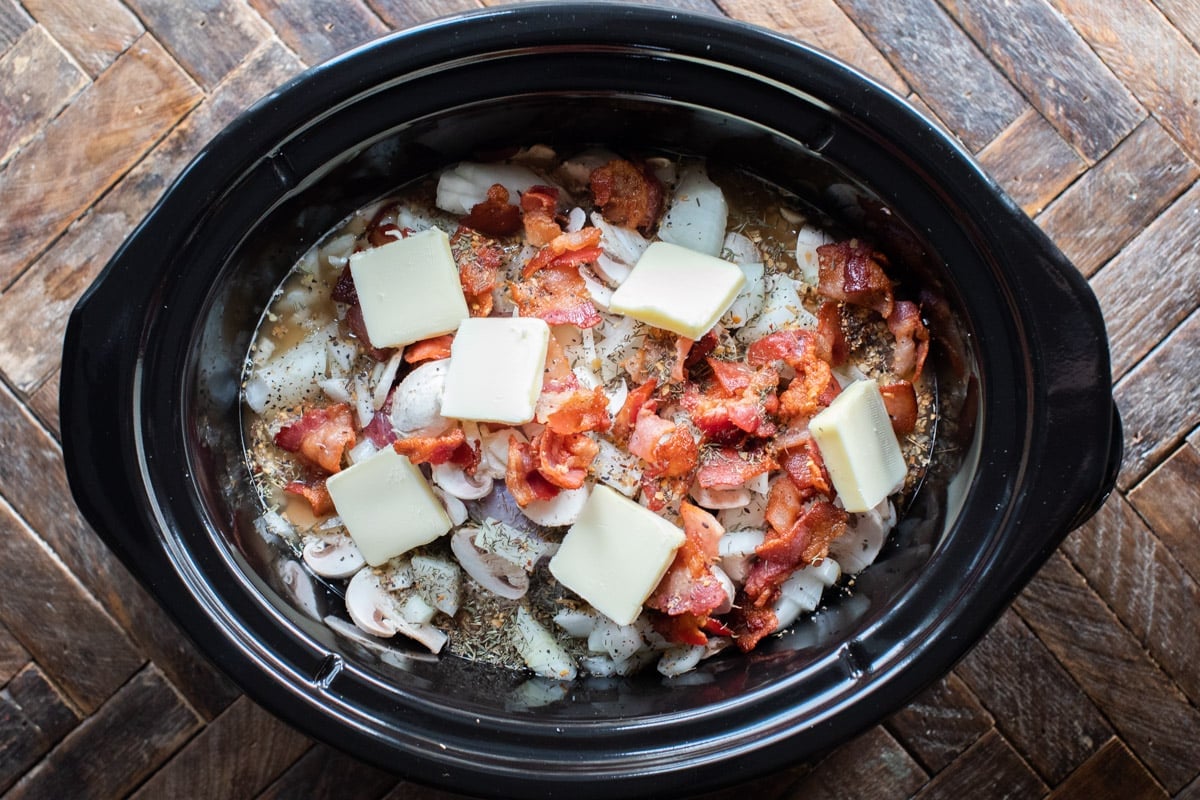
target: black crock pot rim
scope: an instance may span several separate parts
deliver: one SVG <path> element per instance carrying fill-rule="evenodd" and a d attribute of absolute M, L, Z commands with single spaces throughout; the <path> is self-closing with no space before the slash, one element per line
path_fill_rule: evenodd
<path fill-rule="evenodd" d="M 370 70 L 359 70 L 357 60 L 396 39 L 412 42 L 416 38 L 427 36 L 447 25 L 476 25 L 475 31 L 482 34 L 474 40 L 477 47 L 480 39 L 493 41 L 505 38 L 504 34 L 479 27 L 508 19 L 518 26 L 529 25 L 540 15 L 559 15 L 560 20 L 570 15 L 605 23 L 606 35 L 615 41 L 622 35 L 605 15 L 618 11 L 625 20 L 644 23 L 661 22 L 668 16 L 678 27 L 662 35 L 662 39 L 693 45 L 707 35 L 720 38 L 722 46 L 730 46 L 730 40 L 744 35 L 760 46 L 768 40 L 794 57 L 802 51 L 814 66 L 820 64 L 845 76 L 845 68 L 823 54 L 777 35 L 715 18 L 699 17 L 653 9 L 607 5 L 601 7 L 556 5 L 552 6 L 529 6 L 481 11 L 457 18 L 435 22 L 410 31 L 402 32 L 354 51 L 306 73 L 263 100 L 211 144 L 190 166 L 134 235 L 141 236 L 173 195 L 187 194 L 199 182 L 197 178 L 207 163 L 238 155 L 238 149 L 230 146 L 232 139 L 267 140 L 271 131 L 291 129 L 291 123 L 281 116 L 286 109 L 288 99 L 310 90 L 313 82 L 327 81 L 342 86 L 341 96 L 348 102 L 357 84 L 362 92 L 376 84 Z M 911 127 L 916 124 L 935 136 L 943 156 L 973 171 L 975 179 L 996 192 L 995 184 L 974 165 L 967 154 L 889 92 L 868 79 L 854 73 L 864 96 L 882 92 L 886 101 L 875 95 L 870 114 L 878 123 L 880 117 L 892 116 Z M 78 464 L 68 455 L 68 469 L 73 487 L 87 516 L 123 557 L 160 566 L 162 560 L 119 541 L 120 537 L 111 527 L 120 524 L 120 518 L 114 519 L 110 509 L 102 511 L 81 485 L 88 480 L 86 465 Z M 77 373 L 67 368 L 71 353 L 79 355 L 81 345 L 77 338 L 88 301 L 97 289 L 93 288 L 81 302 L 68 331 L 67 345 L 68 357 L 64 359 L 63 392 L 63 444 L 73 453 L 76 431 L 71 422 L 76 419 L 68 400 L 87 391 Z M 1011 577 L 1007 589 L 990 604 L 988 612 L 976 615 L 974 619 L 956 620 L 963 627 L 956 631 L 971 641 L 983 630 L 1007 603 L 1011 596 L 1057 542 L 1043 542 L 1039 551 L 1026 559 L 1022 570 Z M 288 701 L 296 699 L 294 693 L 284 692 L 276 695 L 270 707 L 311 733 L 322 734 L 305 715 L 288 706 Z M 1000 201 L 1037 247 L 1044 247 L 1048 244 L 1028 219 L 1005 199 Z M 256 669 L 244 663 L 237 656 L 222 660 L 222 666 L 244 679 L 256 677 Z M 908 682 L 898 680 L 880 689 L 897 688 L 897 696 L 889 702 L 894 705 L 919 688 L 920 679 L 914 681 L 910 674 Z M 202 629 L 200 638 L 219 643 L 223 634 L 204 621 L 184 620 L 185 625 L 195 634 L 198 626 Z M 757 771 L 781 763 L 784 733 L 769 747 L 775 754 L 771 759 L 757 759 Z M 569 40 L 580 35 L 576 27 L 565 30 L 543 29 L 542 35 Z M 938 660 L 944 668 L 961 654 L 962 648 L 943 650 Z M 113 260 L 97 282 L 98 287 L 126 254 L 124 249 Z M 477 791 L 488 788 L 484 783 L 457 783 L 459 787 Z M 373 760 L 383 764 L 385 753 L 375 752 Z M 839 727 L 831 722 L 820 724 L 831 732 Z M 176 594 L 175 602 L 187 601 L 187 594 Z M 220 191 L 219 182 L 210 181 L 211 191 Z M 555 774 L 554 780 L 570 780 L 572 776 Z M 262 116 L 271 116 L 271 125 L 262 125 Z M 655 774 L 653 787 L 658 788 L 661 774 Z M 1102 480 L 1096 494 L 1102 496 L 1104 484 Z M 1079 514 L 1088 514 L 1088 508 L 1081 508 Z M 526 31 L 526 38 L 532 38 L 532 31 Z M 1097 501 L 1089 497 L 1088 507 Z M 313 91 L 313 96 L 321 96 L 321 92 Z M 134 570 L 143 578 L 143 570 Z M 1109 447 L 1110 455 L 1118 449 Z M 769 748 L 763 745 L 758 752 Z M 741 33 L 730 32 L 739 28 Z"/>

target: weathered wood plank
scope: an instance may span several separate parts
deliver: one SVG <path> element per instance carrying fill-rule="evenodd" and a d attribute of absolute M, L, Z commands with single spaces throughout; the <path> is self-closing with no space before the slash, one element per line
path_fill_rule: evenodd
<path fill-rule="evenodd" d="M 374 800 L 381 797 L 398 783 L 396 776 L 389 774 L 324 745 L 318 744 L 312 748 L 258 796 L 257 800 L 285 800 L 302 797 L 312 800 L 327 798 L 331 800 Z"/>
<path fill-rule="evenodd" d="M 1089 583 L 1191 700 L 1200 706 L 1200 626 L 1185 623 L 1200 609 L 1200 586 L 1145 525 L 1120 494 L 1115 492 L 1092 520 L 1067 538 L 1062 548 Z M 1194 541 L 1200 526 L 1200 459 L 1193 459 L 1190 474 L 1180 487 L 1156 481 L 1141 498 L 1144 504 L 1182 505 L 1178 496 L 1163 497 L 1162 492 L 1181 490 L 1184 501 L 1191 496 L 1189 537 Z M 1196 455 L 1190 445 L 1184 444 L 1179 451 Z M 1191 545 L 1200 554 L 1200 542 Z"/>
<path fill-rule="evenodd" d="M 19 642 L 5 626 L 0 625 L 0 686 L 4 685 L 30 661 L 30 657 L 27 651 L 21 646 Z"/>
<path fill-rule="evenodd" d="M 1056 784 L 1090 756 L 1112 733 L 1110 726 L 1091 701 L 1017 615 L 1010 611 L 1004 614 L 992 629 L 958 666 L 956 671 L 973 690 L 995 719 L 997 727 L 1050 785 Z"/>
<path fill-rule="evenodd" d="M 1200 351 L 1200 312 L 1193 312 L 1191 316 L 1165 339 L 1159 346 L 1117 383 L 1114 396 L 1122 414 L 1125 436 L 1125 454 L 1117 486 L 1126 491 L 1176 447 L 1183 437 L 1200 422 L 1200 383 L 1195 376 L 1196 353 Z"/>
<path fill-rule="evenodd" d="M 172 0 L 127 0 L 127 4 L 142 22 L 195 80 L 207 89 L 211 89 L 243 62 L 272 32 L 245 3 L 238 0 L 209 0 L 203 3 L 179 3 Z"/>
<path fill-rule="evenodd" d="M 1195 4 L 1192 0 L 1153 0 L 1154 4 L 1167 16 L 1173 26 L 1177 28 L 1189 38 L 1194 45 L 1200 48 L 1200 15 Z"/>
<path fill-rule="evenodd" d="M 1079 156 L 1041 115 L 1033 109 L 1029 109 L 977 154 L 980 164 L 1030 216 L 1035 215 L 1086 169 L 1086 165 Z"/>
<path fill-rule="evenodd" d="M 1200 304 L 1200 237 L 1200 183 L 1175 202 L 1090 280 L 1101 305 L 1110 341 L 1114 377 L 1122 376 Z"/>
<path fill-rule="evenodd" d="M 713 15 L 721 15 L 721 10 L 714 0 L 631 0 L 632 4 L 663 6 Z M 514 0 L 482 0 L 485 6 L 496 6 L 510 4 Z M 516 0 L 516 2 L 536 2 L 539 0 Z"/>
<path fill-rule="evenodd" d="M 938 773 L 993 727 L 994 721 L 962 680 L 952 673 L 932 685 L 906 707 L 889 718 L 886 724 L 895 737 L 916 757 L 923 767 L 931 773 Z"/>
<path fill-rule="evenodd" d="M 960 800 L 966 796 L 976 800 L 1023 800 L 1044 795 L 1047 787 L 1005 739 L 993 729 L 988 732 L 969 749 L 936 775 L 914 796 L 914 800 Z"/>
<path fill-rule="evenodd" d="M 200 99 L 195 86 L 155 41 L 144 36 L 45 129 L 44 134 L 14 156 L 0 177 L 0 193 L 6 200 L 0 211 L 0 286 L 6 286 L 59 234 L 127 170 Z"/>
<path fill-rule="evenodd" d="M 1200 449 L 1193 443 L 1184 443 L 1128 494 L 1128 500 L 1194 580 L 1200 580 L 1200 519 Z"/>
<path fill-rule="evenodd" d="M 722 10 L 732 18 L 763 26 L 823 49 L 861 70 L 901 95 L 907 94 L 908 86 L 887 60 L 871 43 L 861 31 L 832 0 L 813 0 L 800 4 L 778 0 L 763 2 L 756 0 L 717 0 Z"/>
<path fill-rule="evenodd" d="M 24 0 L 25 7 L 92 77 L 99 75 L 145 31 L 141 23 L 119 0 Z"/>
<path fill-rule="evenodd" d="M 839 5 L 889 59 L 903 77 L 972 151 L 978 151 L 1012 123 L 1028 107 L 1023 98 L 934 0 L 837 0 Z"/>
<path fill-rule="evenodd" d="M 1050 800 L 1093 800 L 1097 798 L 1111 798 L 1123 800 L 1164 800 L 1168 795 L 1122 743 L 1119 739 L 1114 737 L 1101 750 L 1060 785 L 1050 796 Z"/>
<path fill-rule="evenodd" d="M 36 666 L 31 664 L 18 674 L 0 694 L 0 793 L 8 788 L 78 723 L 79 718 Z"/>
<path fill-rule="evenodd" d="M 946 8 L 1062 137 L 1091 162 L 1101 159 L 1146 116 L 1146 111 L 1070 26 L 1042 0 L 939 0 Z"/>
<path fill-rule="evenodd" d="M 1200 176 L 1200 169 L 1175 143 L 1155 120 L 1149 118 L 1108 156 L 1068 189 L 1039 215 L 1037 222 L 1085 276 L 1091 276 L 1122 247 L 1142 230 L 1185 189 Z"/>
<path fill-rule="evenodd" d="M 1101 708 L 1128 746 L 1169 791 L 1178 791 L 1200 772 L 1200 749 L 1196 748 L 1195 733 L 1200 730 L 1200 713 L 1148 656 L 1131 633 L 1120 622 L 1063 555 L 1055 553 L 1016 601 L 1016 609 L 1051 651 Z"/>
<path fill-rule="evenodd" d="M 27 31 L 0 59 L 0 130 L 0 164 L 5 163 L 88 84 L 87 76 L 77 67 L 42 27 L 36 26 Z"/>
<path fill-rule="evenodd" d="M 1137 98 L 1183 145 L 1194 156 L 1200 156 L 1200 56 L 1187 40 L 1154 5 L 1144 0 L 1048 0 L 1060 11 L 1100 57 Z"/>
<path fill-rule="evenodd" d="M 360 0 L 314 0 L 301 5 L 280 0 L 249 0 L 251 6 L 272 26 L 279 37 L 308 64 L 316 64 L 352 47 L 386 33 L 390 28 Z"/>
<path fill-rule="evenodd" d="M 49 800 L 66 797 L 103 799 L 122 796 L 134 788 L 177 750 L 201 726 L 201 721 L 153 665 L 148 665 L 129 681 L 113 698 L 76 728 L 34 769 L 24 776 L 7 796 L 7 800 Z M 191 796 L 186 792 L 174 796 Z"/>
<path fill-rule="evenodd" d="M 0 560 L 0 586 L 26 588 L 22 591 L 0 591 L 0 619 L 78 708 L 90 713 L 102 703 L 142 665 L 143 660 L 118 626 L 46 546 L 13 512 L 9 504 L 0 502 L 0 536 L 5 540 L 5 557 Z"/>
<path fill-rule="evenodd" d="M 226 707 L 238 694 L 231 684 L 202 656 L 86 524 L 71 498 L 58 443 L 50 437 L 6 388 L 0 386 L 0 440 L 9 444 L 9 452 L 0 462 L 0 492 L 28 522 L 134 640 L 137 646 L 172 677 L 184 684 L 194 705 L 209 717 Z"/>
<path fill-rule="evenodd" d="M 46 343 L 61 341 L 69 312 L 82 293 L 187 162 L 237 113 L 303 68 L 293 54 L 274 40 L 253 54 L 248 62 L 223 83 L 81 220 L 77 223 L 0 298 L 0 370 L 23 392 L 29 392 L 58 367 L 61 360 L 60 347 L 48 347 Z"/>
<path fill-rule="evenodd" d="M 20 5 L 14 0 L 10 2 L 0 2 L 0 53 L 8 49 L 34 22 Z"/>
<path fill-rule="evenodd" d="M 211 723 L 132 795 L 135 800 L 179 797 L 220 800 L 234 796 L 251 797 L 264 789 L 311 746 L 312 742 L 261 709 L 243 696 Z"/>
<path fill-rule="evenodd" d="M 56 370 L 26 399 L 29 407 L 56 439 L 60 437 L 59 402 L 60 371 Z"/>
<path fill-rule="evenodd" d="M 474 0 L 366 0 L 367 4 L 393 29 L 405 28 L 446 15 L 481 8 L 483 4 Z"/>
<path fill-rule="evenodd" d="M 878 800 L 908 797 L 927 781 L 926 773 L 881 725 L 876 727 L 837 749 L 818 764 L 787 791 L 786 797 L 792 800 L 847 800 L 860 797 L 868 797 Z"/>

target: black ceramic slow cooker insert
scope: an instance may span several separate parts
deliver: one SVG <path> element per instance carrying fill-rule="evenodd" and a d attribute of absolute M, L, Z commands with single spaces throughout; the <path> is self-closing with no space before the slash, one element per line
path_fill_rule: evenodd
<path fill-rule="evenodd" d="M 958 146 L 893 94 L 816 49 L 728 20 L 632 6 L 554 4 L 503 8 L 447 19 L 379 40 L 302 74 L 239 117 L 199 155 L 118 253 L 72 314 L 66 337 L 62 378 L 62 431 L 69 478 L 78 503 L 95 529 L 207 653 L 258 702 L 302 730 L 380 766 L 451 789 L 486 795 L 601 797 L 665 794 L 714 788 L 809 758 L 877 722 L 951 667 L 991 624 L 1067 533 L 1093 513 L 1112 486 L 1121 451 L 1104 328 L 1096 301 L 1077 271 Z M 288 549 L 253 529 L 258 508 L 242 460 L 238 381 L 251 333 L 274 287 L 299 256 L 345 215 L 408 180 L 480 152 L 536 141 L 563 147 L 593 143 L 705 156 L 762 175 L 893 253 L 908 281 L 927 288 L 940 391 L 953 424 L 938 433 L 950 456 L 932 471 L 878 562 L 811 624 L 765 642 L 755 653 L 717 657 L 677 680 L 652 674 L 561 683 L 371 639 L 343 622 L 338 592 L 303 569 Z"/>

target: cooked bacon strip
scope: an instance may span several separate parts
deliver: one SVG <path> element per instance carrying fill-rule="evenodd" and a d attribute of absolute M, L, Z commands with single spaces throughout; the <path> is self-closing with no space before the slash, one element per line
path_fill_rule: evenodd
<path fill-rule="evenodd" d="M 527 278 L 542 269 L 549 267 L 573 267 L 594 261 L 603 253 L 599 246 L 602 233 L 599 228 L 588 227 L 574 232 L 560 234 L 546 244 L 531 258 L 522 271 L 522 277 Z"/>
<path fill-rule="evenodd" d="M 314 480 L 302 480 L 292 481 L 283 488 L 285 492 L 300 496 L 307 500 L 314 515 L 319 516 L 327 515 L 335 510 L 331 495 L 328 490 L 325 477 L 321 477 Z"/>
<path fill-rule="evenodd" d="M 675 506 L 687 496 L 691 480 L 688 475 L 672 477 L 659 475 L 648 469 L 642 473 L 641 488 L 642 496 L 647 508 L 653 511 L 660 511 L 669 506 Z"/>
<path fill-rule="evenodd" d="M 615 440 L 620 444 L 624 445 L 634 430 L 634 426 L 641 408 L 651 397 L 657 386 L 656 378 L 652 378 L 636 388 L 628 392 L 625 402 L 614 418 L 612 426 L 612 433 Z"/>
<path fill-rule="evenodd" d="M 778 620 L 770 604 L 759 606 L 746 597 L 742 591 L 729 617 L 735 643 L 742 652 L 752 651 L 762 639 L 774 632 L 778 624 Z"/>
<path fill-rule="evenodd" d="M 353 446 L 356 440 L 353 414 L 348 404 L 340 403 L 324 408 L 309 409 L 295 422 L 281 428 L 274 438 L 275 444 L 283 449 L 297 454 L 308 463 L 330 473 L 340 472 L 342 458 L 346 449 Z"/>
<path fill-rule="evenodd" d="M 834 494 L 824 462 L 815 441 L 809 436 L 802 444 L 786 452 L 781 458 L 783 468 L 792 482 L 800 492 L 801 499 L 807 499 L 820 493 L 831 499 Z"/>
<path fill-rule="evenodd" d="M 490 236 L 506 236 L 514 233 L 522 226 L 521 209 L 509 203 L 509 192 L 502 184 L 493 184 L 487 191 L 486 200 L 473 206 L 468 214 L 462 218 L 461 223 L 470 228 Z"/>
<path fill-rule="evenodd" d="M 414 232 L 409 228 L 400 228 L 396 223 L 399 208 L 395 203 L 381 208 L 367 225 L 365 236 L 369 244 L 373 247 L 378 247 L 395 241 L 401 238 L 406 238 Z"/>
<path fill-rule="evenodd" d="M 814 501 L 800 509 L 793 524 L 786 528 L 777 527 L 773 521 L 768 529 L 765 540 L 756 550 L 758 560 L 753 563 L 744 586 L 745 593 L 757 606 L 771 603 L 777 595 L 778 587 L 798 568 L 824 558 L 828 553 L 828 545 L 845 532 L 848 518 L 847 512 L 826 501 Z M 787 485 L 791 481 L 776 481 L 774 486 Z M 770 500 L 767 513 L 770 519 Z"/>
<path fill-rule="evenodd" d="M 535 185 L 521 195 L 520 204 L 526 241 L 532 245 L 540 247 L 549 243 L 562 233 L 561 227 L 556 220 L 558 189 L 554 187 Z"/>
<path fill-rule="evenodd" d="M 656 226 L 663 207 L 664 195 L 662 185 L 650 170 L 644 166 L 640 168 L 632 163 L 622 159 L 616 159 L 592 171 L 589 183 L 596 203 L 607 221 L 626 228 L 637 229 L 646 235 Z"/>
<path fill-rule="evenodd" d="M 709 392 L 702 392 L 693 384 L 687 385 L 681 398 L 681 404 L 696 425 L 710 441 L 729 442 L 746 434 L 758 436 L 772 436 L 776 429 L 771 417 L 779 407 L 779 399 L 775 393 L 779 379 L 778 373 L 770 367 L 753 370 L 726 366 L 730 363 L 708 358 L 717 382 Z"/>
<path fill-rule="evenodd" d="M 535 409 L 535 419 L 558 434 L 575 434 L 593 430 L 606 431 L 612 426 L 607 407 L 608 400 L 603 388 L 599 386 L 591 390 L 582 389 L 573 373 L 565 379 L 546 379 Z"/>
<path fill-rule="evenodd" d="M 389 400 L 384 404 L 384 408 L 375 412 L 370 422 L 361 431 L 362 437 L 371 441 L 376 447 L 381 449 L 393 443 L 397 439 L 391 420 L 389 411 L 390 405 L 390 395 Z"/>
<path fill-rule="evenodd" d="M 707 644 L 708 638 L 703 629 L 708 622 L 707 618 L 684 612 L 674 616 L 658 613 L 648 615 L 655 631 L 668 641 L 677 644 L 700 646 Z"/>
<path fill-rule="evenodd" d="M 836 302 L 824 301 L 819 307 L 817 313 L 818 325 L 816 329 L 814 342 L 817 356 L 831 366 L 836 367 L 844 363 L 849 356 L 849 349 L 841 323 L 840 305 Z"/>
<path fill-rule="evenodd" d="M 345 303 L 349 305 L 354 305 L 358 303 L 357 291 L 349 264 L 347 264 L 342 270 L 331 293 L 332 299 L 337 302 Z"/>
<path fill-rule="evenodd" d="M 779 414 L 790 419 L 809 419 L 831 403 L 840 393 L 841 389 L 828 364 L 814 355 L 804 363 L 795 366 L 796 376 L 780 396 Z"/>
<path fill-rule="evenodd" d="M 767 335 L 752 343 L 747 349 L 746 362 L 753 367 L 775 366 L 781 361 L 795 368 L 804 366 L 814 359 L 821 360 L 821 347 L 814 332 L 802 329 L 785 329 Z"/>
<path fill-rule="evenodd" d="M 912 383 L 902 380 L 898 382 L 880 386 L 880 391 L 895 433 L 899 436 L 904 436 L 912 432 L 915 428 L 918 415 L 917 397 Z"/>
<path fill-rule="evenodd" d="M 650 464 L 647 473 L 654 477 L 678 477 L 690 474 L 698 462 L 699 448 L 689 428 L 661 418 L 655 412 L 655 403 L 650 402 L 643 405 L 638 414 L 628 448 L 631 453 L 637 455 Z"/>
<path fill-rule="evenodd" d="M 454 338 L 454 334 L 445 334 L 416 342 L 406 347 L 403 356 L 404 362 L 412 364 L 432 360 L 439 360 L 449 358 L 451 354 L 451 346 Z"/>
<path fill-rule="evenodd" d="M 460 226 L 450 239 L 453 256 L 459 271 L 460 282 L 471 316 L 484 317 L 490 315 L 493 305 L 493 291 L 496 287 L 499 273 L 505 261 L 504 251 L 496 242 L 468 228 Z"/>
<path fill-rule="evenodd" d="M 510 436 L 506 467 L 505 482 L 508 490 L 519 506 L 523 508 L 535 500 L 550 500 L 558 494 L 559 488 L 550 483 L 538 470 L 539 459 L 531 443 L 522 442 L 514 436 Z"/>
<path fill-rule="evenodd" d="M 347 309 L 345 320 L 351 334 L 360 341 L 365 352 L 376 361 L 387 362 L 395 353 L 395 348 L 377 348 L 370 341 L 362 314 L 361 306 L 356 302 Z"/>
<path fill-rule="evenodd" d="M 891 282 L 885 272 L 888 262 L 887 257 L 856 239 L 822 245 L 817 248 L 819 277 L 818 290 L 825 297 L 873 309 L 886 319 L 890 317 L 893 311 L 894 299 Z"/>
<path fill-rule="evenodd" d="M 909 301 L 900 301 L 895 303 L 894 313 L 887 319 L 887 324 L 895 339 L 895 348 L 893 352 L 892 370 L 899 376 L 908 378 L 914 382 L 919 379 L 930 347 L 930 336 L 928 330 L 922 321 L 919 306 Z"/>
<path fill-rule="evenodd" d="M 761 446 L 751 449 L 741 449 L 730 446 L 722 447 L 706 447 L 701 451 L 699 468 L 696 474 L 696 481 L 704 489 L 726 489 L 741 486 L 759 475 L 779 467 Z"/>
<path fill-rule="evenodd" d="M 599 445 L 590 437 L 583 433 L 560 434 L 550 429 L 546 429 L 537 435 L 530 444 L 537 456 L 537 470 L 546 481 L 562 489 L 577 489 L 582 487 L 589 468 L 599 451 Z"/>
<path fill-rule="evenodd" d="M 525 280 L 509 283 L 510 290 L 521 316 L 541 318 L 551 325 L 562 324 L 573 324 L 581 328 L 593 327 L 601 322 L 602 318 L 591 301 L 585 284 L 577 269 L 570 267 L 550 266 L 539 271 Z"/>
<path fill-rule="evenodd" d="M 685 373 L 685 362 L 694 343 L 694 340 L 679 335 L 676 340 L 675 351 L 675 355 L 670 374 L 671 382 L 677 383 L 681 383 L 685 381 L 687 377 Z"/>
<path fill-rule="evenodd" d="M 688 613 L 704 618 L 728 600 L 724 586 L 709 568 L 718 558 L 718 542 L 725 530 L 710 513 L 684 500 L 680 505 L 685 539 L 664 576 L 645 604 L 669 615 Z"/>
<path fill-rule="evenodd" d="M 457 426 L 445 433 L 437 436 L 397 439 L 392 446 L 397 453 L 408 457 L 413 464 L 429 463 L 434 464 L 442 464 L 452 461 L 458 462 L 455 455 L 459 453 L 460 447 L 467 443 L 463 429 Z"/>

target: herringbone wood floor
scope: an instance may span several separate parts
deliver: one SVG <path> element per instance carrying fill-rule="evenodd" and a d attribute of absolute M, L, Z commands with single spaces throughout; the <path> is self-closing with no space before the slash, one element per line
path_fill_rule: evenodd
<path fill-rule="evenodd" d="M 823 760 L 736 788 L 770 798 L 1137 798 L 1200 798 L 1200 355 L 1200 3 L 1182 0 L 683 0 L 675 5 L 758 23 L 824 47 L 901 93 L 960 139 L 1088 276 L 1101 301 L 1113 342 L 1115 393 L 1125 419 L 1127 458 L 1116 493 L 1092 522 L 1071 535 L 1001 621 L 956 670 L 904 710 Z M 474 5 L 473 0 L 207 0 L 0 0 L 0 504 L 0 792 L 11 798 L 441 797 L 308 740 L 259 709 L 201 658 L 81 520 L 68 493 L 56 435 L 60 338 L 73 303 L 187 160 L 240 109 L 303 68 L 386 31 Z"/>

